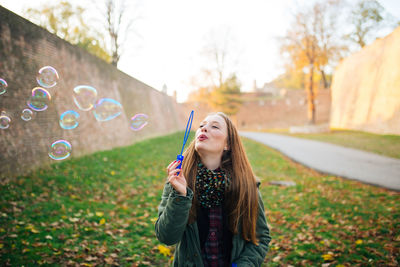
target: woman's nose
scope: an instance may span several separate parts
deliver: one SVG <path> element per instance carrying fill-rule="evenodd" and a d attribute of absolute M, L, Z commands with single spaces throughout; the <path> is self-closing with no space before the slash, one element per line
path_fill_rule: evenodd
<path fill-rule="evenodd" d="M 201 128 L 201 132 L 207 132 L 207 126 L 205 125 Z"/>

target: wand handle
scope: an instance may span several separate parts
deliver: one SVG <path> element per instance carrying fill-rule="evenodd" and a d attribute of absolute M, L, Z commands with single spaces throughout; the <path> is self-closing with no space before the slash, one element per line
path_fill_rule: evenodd
<path fill-rule="evenodd" d="M 183 160 L 184 158 L 184 156 L 180 154 L 181 155 L 177 155 L 177 160 L 181 161 L 180 162 L 180 163 L 177 167 L 176 169 L 181 169 Z M 178 176 L 180 172 L 178 172 L 177 174 Z"/>
<path fill-rule="evenodd" d="M 182 154 L 184 149 L 184 147 L 186 143 L 189 136 L 193 120 L 194 110 L 192 110 L 189 117 L 186 127 L 185 133 L 183 141 L 183 143 L 181 151 L 179 155 L 177 155 L 177 160 L 181 162 L 180 163 L 177 167 L 176 169 L 180 169 L 182 168 L 182 164 L 184 157 Z M 181 172 L 177 172 L 177 175 L 181 174 L 179 173 Z"/>

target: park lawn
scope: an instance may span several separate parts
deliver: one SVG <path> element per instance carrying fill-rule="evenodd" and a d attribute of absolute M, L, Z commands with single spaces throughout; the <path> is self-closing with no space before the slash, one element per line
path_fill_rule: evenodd
<path fill-rule="evenodd" d="M 359 131 L 345 130 L 337 130 L 333 129 L 331 132 L 314 134 L 289 134 L 284 132 L 280 132 L 291 136 L 303 138 L 319 141 L 331 143 L 347 147 L 354 148 L 371 152 L 390 157 L 396 158 L 400 158 L 400 135 L 378 134 L 371 133 Z"/>
<path fill-rule="evenodd" d="M 179 151 L 183 135 L 183 132 L 143 141 L 130 146 L 54 163 L 49 167 L 40 169 L 28 175 L 1 181 L 0 190 L 0 265 L 23 266 L 166 266 L 171 263 L 174 246 L 163 246 L 155 237 L 154 225 L 165 179 L 165 167 L 174 159 Z M 261 190 L 272 238 L 264 266 L 294 265 L 317 266 L 328 262 L 332 266 L 397 266 L 400 259 L 400 194 L 392 191 L 317 173 L 292 162 L 274 150 L 244 138 L 245 147 L 257 177 L 262 180 Z M 273 180 L 295 181 L 297 186 L 281 187 L 268 184 Z"/>

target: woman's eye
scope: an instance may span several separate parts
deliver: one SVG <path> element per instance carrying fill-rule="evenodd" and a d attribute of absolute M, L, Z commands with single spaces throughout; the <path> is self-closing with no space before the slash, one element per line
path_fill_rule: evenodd
<path fill-rule="evenodd" d="M 201 128 L 205 125 L 200 125 L 199 128 Z"/>
<path fill-rule="evenodd" d="M 219 129 L 217 126 L 211 126 L 214 128 Z"/>

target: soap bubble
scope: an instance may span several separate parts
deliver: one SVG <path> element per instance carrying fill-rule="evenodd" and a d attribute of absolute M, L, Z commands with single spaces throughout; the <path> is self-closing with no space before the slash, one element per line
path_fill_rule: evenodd
<path fill-rule="evenodd" d="M 4 94 L 7 90 L 8 85 L 6 81 L 5 80 L 0 78 L 0 95 Z"/>
<path fill-rule="evenodd" d="M 4 111 L 3 111 L 0 116 L 0 129 L 5 129 L 9 128 L 11 120 L 9 116 L 8 117 Z"/>
<path fill-rule="evenodd" d="M 37 88 L 32 89 L 32 93 L 27 103 L 30 108 L 35 111 L 43 111 L 47 109 L 50 101 L 51 100 L 51 96 L 49 92 L 45 89 L 40 87 L 35 87 Z"/>
<path fill-rule="evenodd" d="M 48 152 L 49 157 L 55 160 L 62 160 L 67 158 L 70 156 L 71 150 L 72 149 L 71 145 L 68 141 L 64 140 L 59 140 L 57 141 L 56 141 L 50 146 L 49 153 Z"/>
<path fill-rule="evenodd" d="M 50 66 L 44 66 L 46 67 L 42 67 L 39 71 L 36 78 L 39 85 L 46 88 L 50 88 L 56 85 L 59 78 L 58 74 L 55 68 L 54 68 Z"/>
<path fill-rule="evenodd" d="M 69 110 L 65 112 L 60 116 L 60 120 L 59 122 L 60 126 L 64 129 L 73 129 L 77 127 L 79 123 L 78 120 L 80 116 L 78 113 L 72 110 Z"/>
<path fill-rule="evenodd" d="M 73 98 L 75 103 L 80 110 L 87 111 L 93 108 L 94 104 L 96 103 L 97 97 L 97 90 L 93 87 L 86 85 L 79 85 L 72 90 L 74 91 Z"/>
<path fill-rule="evenodd" d="M 122 105 L 117 101 L 113 99 L 107 98 L 101 98 L 96 104 L 94 108 L 94 114 L 95 118 L 99 121 L 107 121 L 113 119 L 118 116 L 122 113 Z"/>
<path fill-rule="evenodd" d="M 33 112 L 29 109 L 25 109 L 22 111 L 21 118 L 22 120 L 27 121 L 31 120 L 33 115 Z"/>
<path fill-rule="evenodd" d="M 144 126 L 148 124 L 148 116 L 145 114 L 135 114 L 131 119 L 130 128 L 135 131 L 137 131 L 141 130 Z"/>

